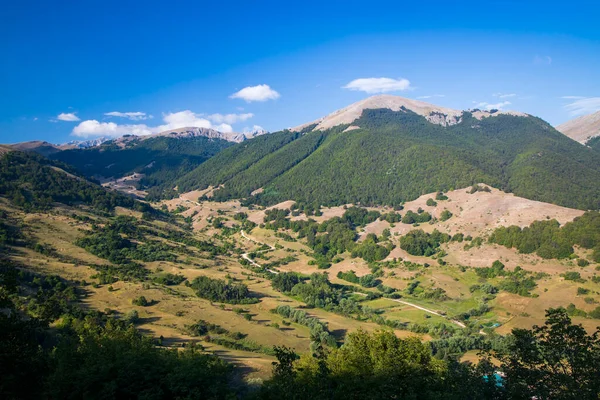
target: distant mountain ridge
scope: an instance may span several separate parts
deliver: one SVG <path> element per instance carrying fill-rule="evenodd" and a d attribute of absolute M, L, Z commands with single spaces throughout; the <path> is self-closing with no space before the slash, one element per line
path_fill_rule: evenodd
<path fill-rule="evenodd" d="M 268 131 L 260 129 L 242 133 L 236 132 L 223 132 L 208 128 L 192 127 L 185 127 L 140 137 L 143 141 L 151 138 L 158 137 L 188 138 L 201 136 L 213 139 L 220 139 L 237 143 L 268 133 Z"/>
<path fill-rule="evenodd" d="M 218 139 L 227 141 L 237 143 L 262 135 L 270 133 L 263 129 L 256 129 L 246 132 L 223 132 L 209 128 L 189 127 L 184 127 L 165 131 L 149 135 L 140 136 L 128 134 L 116 138 L 102 137 L 85 140 L 75 140 L 60 144 L 54 144 L 44 141 L 29 141 L 6 145 L 16 150 L 25 151 L 32 151 L 45 156 L 65 150 L 82 149 L 97 147 L 111 141 L 118 144 L 127 143 L 138 140 L 146 140 L 158 137 L 167 137 L 179 139 L 185 139 L 197 137 L 205 137 L 211 139 Z"/>

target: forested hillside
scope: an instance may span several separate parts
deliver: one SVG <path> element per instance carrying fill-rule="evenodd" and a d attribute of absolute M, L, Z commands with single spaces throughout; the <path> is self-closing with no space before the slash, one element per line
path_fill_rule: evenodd
<path fill-rule="evenodd" d="M 51 158 L 70 164 L 83 174 L 89 177 L 95 177 L 117 178 L 137 172 L 145 175 L 140 182 L 141 187 L 146 188 L 172 181 L 184 175 L 220 151 L 232 145 L 232 143 L 225 140 L 197 136 L 189 138 L 154 137 L 146 140 L 136 139 L 126 141 L 124 146 L 112 141 L 97 147 L 67 150 L 53 154 Z"/>
<path fill-rule="evenodd" d="M 40 211 L 47 210 L 56 202 L 71 205 L 83 204 L 102 211 L 112 211 L 116 206 L 135 207 L 141 211 L 152 211 L 151 207 L 121 194 L 106 189 L 79 176 L 73 168 L 63 163 L 49 160 L 37 154 L 12 151 L 0 156 L 0 196 L 8 198 L 14 205 L 27 211 Z"/>
<path fill-rule="evenodd" d="M 268 135 L 236 145 L 214 157 L 171 185 L 161 188 L 162 193 L 170 193 L 175 185 L 182 192 L 214 186 L 225 185 L 213 193 L 217 200 L 249 197 L 253 191 L 262 188 L 263 192 L 251 197 L 250 203 L 272 204 L 289 199 L 324 205 L 333 205 L 354 202 L 395 206 L 429 192 L 454 189 L 482 182 L 523 197 L 580 209 L 595 209 L 599 208 L 600 190 L 597 184 L 600 174 L 600 154 L 566 137 L 539 118 L 508 115 L 499 115 L 479 120 L 465 111 L 461 123 L 446 127 L 430 123 L 425 118 L 405 109 L 398 112 L 382 109 L 365 111 L 360 119 L 352 123 L 362 128 L 344 132 L 345 125 L 325 131 L 308 131 L 303 135 L 286 131 Z"/>

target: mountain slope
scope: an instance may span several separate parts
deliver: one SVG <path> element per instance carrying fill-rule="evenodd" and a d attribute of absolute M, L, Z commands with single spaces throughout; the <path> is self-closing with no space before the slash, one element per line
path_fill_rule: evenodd
<path fill-rule="evenodd" d="M 222 150 L 232 145 L 230 141 L 202 136 L 180 137 L 168 137 L 160 136 L 144 139 L 133 136 L 129 136 L 94 147 L 83 149 L 72 149 L 53 154 L 49 157 L 72 165 L 83 174 L 90 177 L 118 178 L 135 173 L 145 174 L 140 183 L 144 187 L 150 187 L 174 180 L 182 176 Z"/>
<path fill-rule="evenodd" d="M 562 124 L 556 127 L 556 129 L 572 139 L 584 144 L 591 139 L 600 135 L 600 110 L 598 112 L 573 119 Z"/>
<path fill-rule="evenodd" d="M 42 141 L 28 141 L 14 144 L 8 146 L 15 150 L 22 151 L 28 151 L 37 153 L 43 156 L 48 156 L 60 152 L 61 150 L 59 147 L 48 142 Z"/>
<path fill-rule="evenodd" d="M 148 205 L 138 202 L 131 198 L 115 192 L 107 190 L 99 185 L 85 180 L 80 176 L 69 166 L 59 162 L 49 160 L 37 154 L 30 152 L 11 151 L 0 155 L 0 196 L 8 199 L 15 205 L 27 211 L 41 211 L 49 209 L 56 202 L 71 205 L 83 204 L 102 211 L 112 211 L 116 206 L 135 207 L 142 211 L 152 210 Z"/>
<path fill-rule="evenodd" d="M 224 185 L 214 192 L 215 199 L 245 198 L 258 188 L 264 189 L 250 198 L 251 202 L 270 204 L 289 199 L 326 205 L 350 203 L 396 205 L 432 191 L 453 189 L 482 182 L 527 198 L 582 209 L 599 208 L 600 190 L 597 184 L 600 177 L 600 155 L 591 149 L 583 147 L 566 137 L 538 118 L 510 113 L 486 113 L 484 118 L 480 111 L 462 112 L 456 123 L 445 125 L 428 121 L 427 117 L 413 112 L 402 106 L 397 112 L 390 109 L 364 109 L 360 118 L 351 122 L 357 128 L 350 130 L 344 124 L 328 129 L 313 129 L 316 125 L 303 127 L 305 134 L 296 136 L 294 132 L 284 131 L 239 144 L 219 154 L 170 186 L 168 191 L 177 185 L 180 192 L 210 186 Z M 439 114 L 440 118 L 447 120 L 448 115 Z"/>

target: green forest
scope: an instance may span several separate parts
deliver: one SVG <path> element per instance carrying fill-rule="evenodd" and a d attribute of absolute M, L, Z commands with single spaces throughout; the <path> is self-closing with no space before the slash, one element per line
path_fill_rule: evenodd
<path fill-rule="evenodd" d="M 457 125 L 445 127 L 429 123 L 426 119 L 408 110 L 396 112 L 385 109 L 365 110 L 362 117 L 354 123 L 362 128 L 343 133 L 344 125 L 326 131 L 282 132 L 262 136 L 233 146 L 218 154 L 188 174 L 161 190 L 169 197 L 175 184 L 181 192 L 213 186 L 226 185 L 215 192 L 215 199 L 249 198 L 248 202 L 268 205 L 290 199 L 309 204 L 332 205 L 351 203 L 398 206 L 423 194 L 466 187 L 481 182 L 526 198 L 582 209 L 599 209 L 600 190 L 596 184 L 600 173 L 600 154 L 569 139 L 538 118 L 500 115 L 479 120 L 466 111 Z M 264 188 L 262 193 L 250 196 L 253 190 Z"/>
<path fill-rule="evenodd" d="M 27 211 L 42 211 L 50 209 L 55 202 L 71 205 L 85 205 L 101 211 L 112 211 L 117 206 L 133 208 L 143 212 L 154 213 L 153 208 L 119 193 L 107 190 L 97 184 L 88 181 L 79 175 L 72 167 L 60 162 L 52 161 L 34 153 L 26 153 L 13 151 L 0 156 L 0 196 L 6 197 L 15 205 Z"/>
<path fill-rule="evenodd" d="M 171 182 L 191 171 L 199 165 L 225 148 L 230 147 L 233 143 L 223 140 L 198 136 L 189 138 L 156 137 L 147 139 L 131 139 L 122 146 L 112 141 L 107 142 L 98 147 L 67 150 L 55 153 L 49 156 L 52 159 L 59 160 L 72 166 L 85 176 L 92 177 L 119 178 L 134 173 L 145 174 L 139 184 L 141 188 L 145 189 L 161 185 L 167 182 Z"/>

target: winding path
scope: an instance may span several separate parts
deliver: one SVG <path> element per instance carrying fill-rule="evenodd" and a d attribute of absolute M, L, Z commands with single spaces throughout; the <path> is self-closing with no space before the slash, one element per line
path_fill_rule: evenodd
<path fill-rule="evenodd" d="M 389 300 L 419 309 L 433 315 L 439 316 L 446 319 L 452 323 L 462 328 L 466 328 L 465 324 L 457 320 L 451 319 L 444 315 L 436 311 L 405 301 L 397 299 L 389 299 Z M 247 236 L 243 230 L 241 230 L 241 236 L 250 241 L 257 244 L 262 245 L 266 245 L 271 248 L 268 250 L 261 250 L 256 252 L 265 252 L 271 250 L 275 250 L 275 247 L 269 244 L 260 242 L 254 239 Z M 263 268 L 263 267 L 248 256 L 248 253 L 243 253 L 242 257 L 256 267 Z M 267 269 L 270 273 L 278 274 L 279 272 L 271 269 Z M 358 292 L 354 293 L 366 296 L 366 294 Z M 484 332 L 480 332 L 481 334 L 485 334 Z"/>
<path fill-rule="evenodd" d="M 462 328 L 466 328 L 465 324 L 459 321 L 451 319 L 444 315 L 440 313 L 435 311 L 406 301 L 395 299 L 386 299 L 392 301 L 413 307 L 434 315 L 439 316 L 446 319 L 456 325 Z M 356 294 L 363 295 L 361 296 L 366 296 L 367 294 L 359 292 L 353 292 Z"/>
<path fill-rule="evenodd" d="M 270 247 L 270 249 L 266 250 L 261 250 L 254 252 L 256 253 L 260 253 L 276 249 L 275 247 L 269 244 L 260 242 L 254 239 L 249 237 L 245 234 L 244 230 L 241 230 L 241 236 L 251 242 L 261 245 L 266 245 Z M 249 257 L 248 253 L 243 253 L 242 258 L 246 260 L 256 267 L 260 268 L 264 267 L 253 260 L 253 259 Z M 278 274 L 279 272 L 275 270 L 266 268 L 266 270 L 274 274 Z"/>

